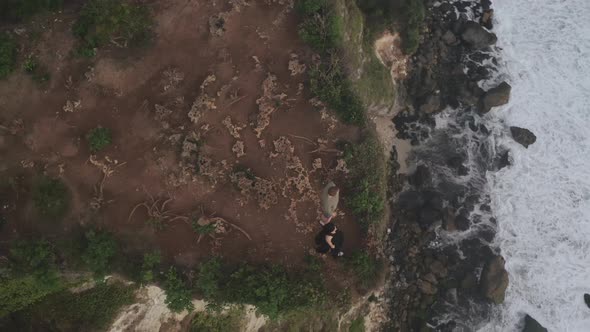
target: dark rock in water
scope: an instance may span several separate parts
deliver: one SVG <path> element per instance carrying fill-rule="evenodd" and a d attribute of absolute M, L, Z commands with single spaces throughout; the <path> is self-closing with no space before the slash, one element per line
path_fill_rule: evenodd
<path fill-rule="evenodd" d="M 450 30 L 448 30 L 441 38 L 445 44 L 449 45 L 450 46 L 456 46 L 459 42 L 454 33 Z"/>
<path fill-rule="evenodd" d="M 495 170 L 499 170 L 507 166 L 511 165 L 510 161 L 510 157 L 509 150 L 505 150 L 497 155 L 494 161 L 493 169 Z"/>
<path fill-rule="evenodd" d="M 475 49 L 480 49 L 485 48 L 496 43 L 497 39 L 496 35 L 488 31 L 478 23 L 473 21 L 469 21 L 462 25 L 463 32 L 461 34 L 461 38 L 471 47 Z"/>
<path fill-rule="evenodd" d="M 480 20 L 480 24 L 486 28 L 488 29 L 492 29 L 493 28 L 493 24 L 492 21 L 494 12 L 493 9 L 489 9 L 484 11 L 482 16 Z"/>
<path fill-rule="evenodd" d="M 483 97 L 481 103 L 481 112 L 486 113 L 490 111 L 492 107 L 500 106 L 506 104 L 510 100 L 511 86 L 506 82 L 501 82 L 498 86 L 491 89 L 486 92 Z"/>
<path fill-rule="evenodd" d="M 480 290 L 485 297 L 496 304 L 501 304 L 504 300 L 505 296 L 505 292 L 509 282 L 509 276 L 504 266 L 505 262 L 502 256 L 499 255 L 494 257 L 486 263 L 482 272 L 480 284 Z"/>
<path fill-rule="evenodd" d="M 523 329 L 522 332 L 545 332 L 549 331 L 545 328 L 533 318 L 527 314 L 525 317 L 525 324 Z"/>
<path fill-rule="evenodd" d="M 454 224 L 456 228 L 457 229 L 461 231 L 465 231 L 469 229 L 470 225 L 470 223 L 469 219 L 465 216 L 461 214 L 460 214 L 456 216 L 454 220 Z"/>
<path fill-rule="evenodd" d="M 529 130 L 525 128 L 523 128 L 512 126 L 510 129 L 513 139 L 517 142 L 522 145 L 526 148 L 530 145 L 535 143 L 536 141 L 536 136 Z"/>
<path fill-rule="evenodd" d="M 427 166 L 423 165 L 419 165 L 414 173 L 408 177 L 408 182 L 413 185 L 417 187 L 427 187 L 431 184 L 432 178 L 431 174 Z"/>
<path fill-rule="evenodd" d="M 443 197 L 439 192 L 435 191 L 424 191 L 423 194 L 424 199 L 425 203 L 425 206 L 437 211 L 442 211 L 444 206 Z"/>
<path fill-rule="evenodd" d="M 406 191 L 400 194 L 397 202 L 402 210 L 413 210 L 421 207 L 425 204 L 424 199 L 420 193 L 416 191 L 410 190 L 412 191 Z"/>
<path fill-rule="evenodd" d="M 440 96 L 435 95 L 431 95 L 426 98 L 426 99 L 424 103 L 420 106 L 420 112 L 424 113 L 425 114 L 430 114 L 435 113 L 441 110 L 441 101 Z"/>
<path fill-rule="evenodd" d="M 588 293 L 584 294 L 584 300 L 586 305 L 590 308 L 590 294 L 586 294 Z"/>
<path fill-rule="evenodd" d="M 441 212 L 431 207 L 426 207 L 420 210 L 419 218 L 419 222 L 422 226 L 427 227 L 433 224 L 441 219 Z"/>

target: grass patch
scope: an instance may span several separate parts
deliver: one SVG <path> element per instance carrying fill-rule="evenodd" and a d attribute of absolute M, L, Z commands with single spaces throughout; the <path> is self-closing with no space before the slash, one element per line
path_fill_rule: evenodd
<path fill-rule="evenodd" d="M 357 251 L 352 254 L 346 261 L 346 265 L 352 270 L 359 280 L 360 286 L 366 289 L 374 286 L 378 278 L 379 273 L 381 269 L 381 262 L 365 251 Z"/>
<path fill-rule="evenodd" d="M 245 303 L 255 305 L 259 313 L 269 316 L 273 321 L 290 312 L 314 307 L 322 304 L 326 295 L 322 282 L 318 274 L 301 272 L 295 273 L 289 273 L 280 266 L 262 266 L 242 265 L 236 268 L 224 266 L 219 259 L 215 258 L 200 265 L 196 286 L 206 299 L 218 304 L 231 303 Z"/>
<path fill-rule="evenodd" d="M 93 153 L 99 152 L 108 146 L 112 143 L 112 134 L 110 129 L 101 127 L 93 128 L 86 136 L 87 141 L 91 151 Z"/>
<path fill-rule="evenodd" d="M 79 44 L 75 52 L 80 56 L 91 57 L 95 55 L 97 49 L 104 46 L 109 43 L 117 44 L 121 46 L 135 46 L 146 42 L 150 38 L 153 22 L 147 7 L 128 3 L 124 1 L 114 0 L 90 0 L 84 6 L 77 21 L 73 27 L 73 33 L 79 40 Z"/>
<path fill-rule="evenodd" d="M 373 225 L 382 219 L 385 207 L 387 171 L 383 153 L 382 147 L 377 137 L 373 134 L 368 134 L 358 145 L 347 144 L 343 147 L 344 151 L 344 157 L 350 170 L 350 179 L 345 186 L 348 199 L 344 202 L 354 215 L 359 221 L 364 230 L 368 230 Z"/>
<path fill-rule="evenodd" d="M 17 48 L 17 44 L 11 36 L 6 33 L 0 32 L 0 79 L 6 78 L 16 67 Z"/>
<path fill-rule="evenodd" d="M 31 76 L 32 80 L 38 83 L 44 83 L 50 81 L 50 74 L 47 69 L 44 65 L 40 64 L 37 58 L 33 56 L 28 56 L 23 64 L 23 68 L 25 72 Z"/>
<path fill-rule="evenodd" d="M 192 332 L 217 332 L 240 331 L 244 317 L 244 313 L 242 309 L 238 307 L 232 307 L 226 312 L 221 313 L 205 312 L 198 312 L 191 321 L 190 330 Z"/>
<path fill-rule="evenodd" d="M 67 212 L 69 206 L 70 196 L 69 190 L 61 180 L 44 176 L 38 179 L 34 185 L 33 192 L 33 200 L 36 210 L 44 217 L 56 220 L 63 218 Z"/>
<path fill-rule="evenodd" d="M 192 303 L 192 293 L 190 288 L 185 283 L 178 274 L 175 268 L 170 267 L 166 275 L 163 285 L 163 287 L 166 293 L 166 298 L 165 302 L 170 310 L 177 313 L 186 310 L 191 311 L 195 308 Z"/>

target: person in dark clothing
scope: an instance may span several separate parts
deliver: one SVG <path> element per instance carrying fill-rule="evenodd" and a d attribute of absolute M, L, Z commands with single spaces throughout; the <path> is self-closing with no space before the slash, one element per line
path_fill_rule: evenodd
<path fill-rule="evenodd" d="M 342 248 L 343 244 L 343 233 L 331 222 L 330 222 L 323 226 L 321 231 L 317 235 L 315 240 L 317 247 L 317 252 L 324 254 L 329 252 L 334 257 L 339 257 L 343 256 Z"/>

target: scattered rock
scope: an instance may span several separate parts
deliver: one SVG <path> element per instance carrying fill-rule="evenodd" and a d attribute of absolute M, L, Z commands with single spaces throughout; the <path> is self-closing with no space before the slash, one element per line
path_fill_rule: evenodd
<path fill-rule="evenodd" d="M 533 318 L 527 314 L 525 317 L 525 324 L 523 329 L 522 332 L 545 332 L 549 331 L 545 328 Z"/>
<path fill-rule="evenodd" d="M 219 37 L 223 35 L 225 32 L 225 20 L 223 16 L 225 16 L 222 14 L 220 15 L 215 15 L 210 17 L 209 20 L 209 28 L 211 35 Z"/>
<path fill-rule="evenodd" d="M 434 285 L 427 281 L 422 280 L 418 280 L 417 283 L 419 289 L 425 294 L 432 295 L 436 294 L 438 290 L 437 289 Z"/>
<path fill-rule="evenodd" d="M 242 141 L 236 141 L 232 148 L 232 152 L 234 152 L 235 153 L 237 158 L 239 158 L 246 155 L 246 154 L 244 151 L 244 142 Z"/>
<path fill-rule="evenodd" d="M 484 114 L 490 111 L 492 107 L 500 106 L 506 104 L 510 100 L 511 86 L 506 82 L 501 82 L 498 86 L 491 89 L 487 91 L 484 95 L 482 99 L 481 106 L 481 110 Z"/>
<path fill-rule="evenodd" d="M 63 107 L 63 111 L 65 112 L 72 113 L 74 112 L 81 107 L 81 102 L 80 100 L 76 101 L 73 101 L 67 100 L 66 104 Z"/>
<path fill-rule="evenodd" d="M 485 264 L 481 277 L 480 288 L 484 296 L 494 303 L 497 304 L 501 304 L 504 300 L 505 296 L 505 292 L 509 282 L 509 277 L 507 272 L 504 267 L 505 261 L 502 256 L 499 255 L 494 257 Z"/>
<path fill-rule="evenodd" d="M 493 163 L 493 169 L 495 170 L 499 170 L 503 168 L 511 165 L 510 159 L 510 155 L 509 150 L 505 150 L 505 151 L 499 153 L 496 157 Z"/>
<path fill-rule="evenodd" d="M 295 76 L 304 73 L 306 69 L 306 65 L 300 62 L 297 55 L 297 54 L 294 54 L 294 53 L 290 55 L 290 60 L 288 64 L 288 68 L 291 73 L 291 76 Z"/>
<path fill-rule="evenodd" d="M 431 95 L 426 98 L 425 103 L 420 106 L 420 112 L 427 114 L 431 114 L 437 112 L 441 110 L 441 101 L 440 96 L 436 95 Z"/>
<path fill-rule="evenodd" d="M 454 33 L 450 30 L 448 30 L 441 38 L 445 44 L 449 45 L 450 46 L 454 46 L 458 44 L 459 42 Z"/>
<path fill-rule="evenodd" d="M 475 49 L 482 49 L 487 47 L 496 43 L 497 39 L 496 35 L 488 31 L 478 23 L 473 21 L 468 21 L 462 26 L 463 30 L 461 37 L 469 46 Z"/>
<path fill-rule="evenodd" d="M 511 125 L 510 130 L 513 138 L 516 142 L 520 144 L 526 148 L 530 145 L 535 143 L 536 141 L 536 136 L 529 130 L 525 128 L 516 127 Z"/>

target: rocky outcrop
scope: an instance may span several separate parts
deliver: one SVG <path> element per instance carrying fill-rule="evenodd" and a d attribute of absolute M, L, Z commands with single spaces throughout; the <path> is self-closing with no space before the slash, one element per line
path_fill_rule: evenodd
<path fill-rule="evenodd" d="M 510 131 L 514 140 L 526 148 L 530 145 L 535 143 L 536 141 L 536 136 L 529 130 L 525 128 L 523 128 L 512 126 L 511 128 L 510 126 Z"/>
<path fill-rule="evenodd" d="M 486 113 L 490 111 L 492 107 L 500 106 L 508 103 L 509 99 L 510 99 L 511 87 L 507 82 L 502 82 L 497 86 L 487 91 L 483 96 L 481 100 L 481 112 Z"/>
<path fill-rule="evenodd" d="M 508 274 L 504 267 L 505 261 L 500 255 L 494 257 L 486 263 L 482 272 L 480 284 L 480 290 L 484 296 L 495 304 L 499 304 L 504 301 L 506 289 L 509 282 Z"/>
<path fill-rule="evenodd" d="M 525 324 L 523 329 L 522 332 L 545 332 L 549 331 L 545 328 L 533 318 L 527 314 L 525 317 Z"/>
<path fill-rule="evenodd" d="M 463 32 L 461 33 L 461 37 L 464 42 L 472 48 L 477 49 L 482 49 L 494 44 L 497 42 L 497 38 L 495 34 L 490 32 L 483 27 L 479 23 L 472 21 L 467 21 L 463 26 Z"/>

